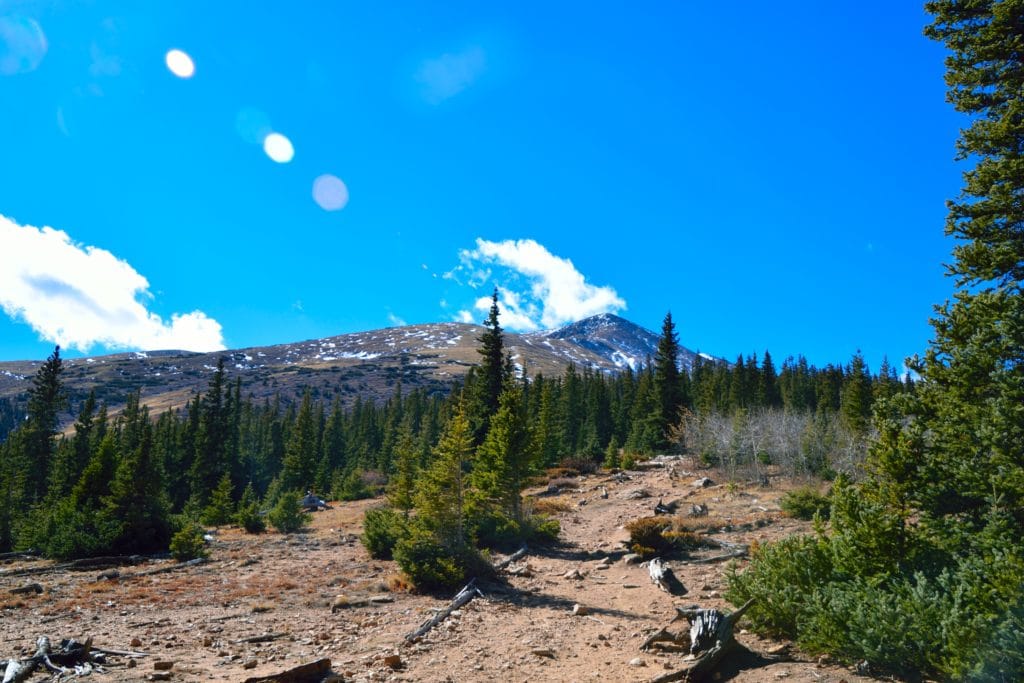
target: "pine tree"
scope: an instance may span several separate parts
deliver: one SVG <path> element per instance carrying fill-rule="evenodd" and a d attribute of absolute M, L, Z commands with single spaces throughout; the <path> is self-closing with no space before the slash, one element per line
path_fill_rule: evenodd
<path fill-rule="evenodd" d="M 490 417 L 498 410 L 500 396 L 508 375 L 504 347 L 503 333 L 499 321 L 498 292 L 496 287 L 492 295 L 492 302 L 487 319 L 484 323 L 486 330 L 477 340 L 480 346 L 477 351 L 481 357 L 480 365 L 474 373 L 472 415 L 475 443 L 481 443 L 487 431 Z"/>
<path fill-rule="evenodd" d="M 54 453 L 59 414 L 66 404 L 66 398 L 60 375 L 63 367 L 59 345 L 40 367 L 28 392 L 28 418 L 19 431 L 23 432 L 21 443 L 27 468 L 25 476 L 26 494 L 29 502 L 41 501 L 44 496 Z"/>
<path fill-rule="evenodd" d="M 472 439 L 472 433 L 464 404 L 460 402 L 458 409 L 446 425 L 434 453 L 434 460 L 421 475 L 415 497 L 417 520 L 430 530 L 438 543 L 446 549 L 465 548 L 468 544 L 464 505 L 466 501 L 468 484 L 465 471 L 472 459 L 474 451 Z"/>
<path fill-rule="evenodd" d="M 501 394 L 498 412 L 492 417 L 490 428 L 484 442 L 477 451 L 472 474 L 474 488 L 481 500 L 495 503 L 501 512 L 521 528 L 523 521 L 521 494 L 532 465 L 531 435 L 522 406 L 522 388 L 513 384 Z"/>
<path fill-rule="evenodd" d="M 939 0 L 925 4 L 934 20 L 925 33 L 947 46 L 947 99 L 970 119 L 958 142 L 958 159 L 972 162 L 959 197 L 948 203 L 946 233 L 957 240 L 948 270 L 957 285 L 953 300 L 936 308 L 933 342 L 911 366 L 922 377 L 915 390 L 882 399 L 874 412 L 878 436 L 867 461 L 869 478 L 862 486 L 839 485 L 834 488 L 829 535 L 774 552 L 765 548 L 754 562 L 742 577 L 733 577 L 732 601 L 756 596 L 774 604 L 751 620 L 777 619 L 785 609 L 776 596 L 783 595 L 806 625 L 800 638 L 850 659 L 872 658 L 870 664 L 946 680 L 1024 681 L 1024 635 L 1019 607 L 1024 601 L 1024 232 L 1024 59 L 1024 4 L 1018 0 Z"/>
<path fill-rule="evenodd" d="M 234 504 L 232 498 L 233 487 L 230 474 L 225 472 L 216 488 L 211 494 L 209 503 L 203 511 L 202 516 L 203 523 L 214 526 L 219 526 L 229 523 L 234 516 Z"/>
<path fill-rule="evenodd" d="M 659 425 L 662 435 L 655 447 L 659 449 L 667 448 L 669 441 L 669 429 L 678 422 L 680 411 L 683 406 L 683 397 L 678 366 L 679 358 L 679 342 L 670 311 L 665 316 L 655 358 L 654 371 L 655 387 L 659 404 Z"/>
<path fill-rule="evenodd" d="M 110 487 L 110 495 L 104 500 L 100 526 L 104 531 L 105 545 L 114 553 L 128 554 L 153 552 L 167 549 L 171 536 L 167 507 L 161 474 L 152 452 L 152 432 L 147 407 L 139 411 L 138 424 L 126 424 L 124 429 L 137 434 L 137 439 L 126 439 L 122 442 L 127 449 L 122 451 Z"/>
<path fill-rule="evenodd" d="M 318 444 L 317 418 L 314 413 L 320 411 L 319 403 L 315 412 L 310 391 L 307 389 L 304 393 L 295 424 L 287 443 L 285 456 L 280 478 L 281 490 L 308 490 L 313 484 L 316 471 Z"/>
<path fill-rule="evenodd" d="M 197 407 L 198 413 L 198 429 L 195 439 L 195 456 L 191 468 L 191 491 L 192 497 L 200 508 L 204 507 L 228 465 L 225 454 L 228 437 L 228 416 L 225 407 L 225 384 L 224 357 L 221 357 L 211 379 L 208 390 Z"/>
<path fill-rule="evenodd" d="M 871 416 L 872 396 L 871 378 L 866 364 L 859 349 L 852 359 L 846 371 L 841 391 L 840 410 L 845 426 L 856 435 L 861 437 L 865 436 L 869 428 Z"/>

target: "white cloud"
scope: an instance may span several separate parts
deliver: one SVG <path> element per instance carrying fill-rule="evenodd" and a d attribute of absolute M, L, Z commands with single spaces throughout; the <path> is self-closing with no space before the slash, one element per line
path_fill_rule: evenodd
<path fill-rule="evenodd" d="M 503 269 L 503 286 L 499 287 L 499 306 L 503 327 L 525 331 L 555 327 L 601 313 L 621 311 L 626 308 L 626 303 L 611 286 L 596 286 L 587 282 L 583 274 L 578 271 L 571 260 L 555 256 L 535 240 L 530 239 L 495 242 L 477 238 L 475 249 L 460 251 L 460 265 L 444 276 L 461 285 L 458 273 L 469 273 L 467 284 L 476 288 L 492 277 L 494 267 Z M 490 296 L 475 300 L 474 308 L 486 312 L 490 306 Z M 517 291 L 510 285 L 524 277 L 530 285 L 527 291 Z M 462 320 L 473 315 L 468 310 L 461 310 L 457 319 Z"/>
<path fill-rule="evenodd" d="M 209 351 L 224 349 L 221 324 L 200 311 L 173 315 L 168 323 L 138 300 L 151 298 L 148 281 L 129 264 L 101 248 L 75 244 L 65 232 L 48 227 L 21 226 L 0 214 L 0 306 L 9 317 L 28 323 L 43 339 L 86 352 L 96 344 L 110 348 L 151 350 L 174 349 Z"/>
<path fill-rule="evenodd" d="M 438 104 L 458 94 L 474 84 L 486 69 L 486 57 L 484 51 L 477 45 L 457 53 L 446 53 L 436 58 L 424 61 L 415 74 L 415 80 L 420 84 L 422 98 L 430 104 Z"/>
<path fill-rule="evenodd" d="M 389 311 L 387 317 L 392 326 L 406 326 L 407 322 L 403 319 L 392 312 Z"/>

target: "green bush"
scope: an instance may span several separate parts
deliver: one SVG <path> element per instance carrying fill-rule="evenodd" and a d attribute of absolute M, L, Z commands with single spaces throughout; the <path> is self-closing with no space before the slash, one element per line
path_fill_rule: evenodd
<path fill-rule="evenodd" d="M 301 503 L 301 494 L 297 491 L 288 491 L 280 494 L 276 503 L 268 514 L 268 519 L 271 525 L 281 533 L 287 534 L 296 532 L 305 526 L 309 520 L 309 515 L 302 510 Z"/>
<path fill-rule="evenodd" d="M 203 529 L 197 524 L 191 522 L 186 524 L 172 536 L 170 543 L 170 551 L 173 558 L 179 561 L 185 561 L 209 556 L 205 545 Z"/>
<path fill-rule="evenodd" d="M 829 519 L 831 502 L 829 497 L 821 494 L 809 485 L 786 493 L 781 497 L 780 506 L 784 514 L 797 519 L 812 520 L 816 514 L 823 519 Z"/>
<path fill-rule="evenodd" d="M 557 519 L 543 515 L 532 515 L 524 523 L 524 536 L 526 540 L 543 543 L 557 541 L 560 533 L 560 524 Z"/>
<path fill-rule="evenodd" d="M 364 516 L 362 542 L 372 557 L 376 559 L 388 560 L 392 559 L 395 546 L 407 533 L 408 521 L 402 513 L 392 508 L 384 507 L 368 509 Z"/>
<path fill-rule="evenodd" d="M 260 513 L 258 504 L 254 502 L 244 506 L 240 506 L 238 511 L 235 516 L 235 520 L 247 533 L 254 534 L 258 534 L 263 533 L 266 529 L 266 522 Z"/>
<path fill-rule="evenodd" d="M 254 534 L 258 534 L 266 531 L 266 522 L 260 512 L 259 507 L 259 503 L 251 482 L 245 490 L 238 506 L 238 510 L 235 516 L 235 522 L 241 526 L 247 533 Z"/>
<path fill-rule="evenodd" d="M 737 606 L 752 598 L 757 601 L 747 614 L 750 622 L 758 630 L 769 634 L 796 637 L 798 625 L 807 619 L 814 590 L 831 577 L 833 567 L 828 547 L 813 536 L 804 535 L 791 537 L 760 547 L 752 553 L 750 566 L 741 574 L 733 564 L 727 571 L 728 589 L 724 597 Z"/>
<path fill-rule="evenodd" d="M 468 544 L 450 547 L 440 544 L 434 534 L 419 524 L 414 523 L 410 525 L 408 534 L 398 541 L 394 549 L 394 557 L 400 568 L 418 589 L 425 590 L 448 589 L 460 586 L 471 576 L 486 576 L 493 573 L 491 566 L 477 550 Z"/>

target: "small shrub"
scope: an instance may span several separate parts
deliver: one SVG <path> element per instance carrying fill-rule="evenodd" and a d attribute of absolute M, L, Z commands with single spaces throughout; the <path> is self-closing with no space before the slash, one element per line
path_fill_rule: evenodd
<path fill-rule="evenodd" d="M 263 533 L 266 529 L 266 523 L 259 511 L 258 506 L 255 502 L 245 506 L 241 506 L 235 516 L 235 520 L 247 533 L 254 534 L 258 534 Z"/>
<path fill-rule="evenodd" d="M 780 507 L 787 516 L 804 520 L 812 520 L 817 513 L 822 519 L 828 519 L 831 505 L 830 497 L 819 493 L 814 488 L 807 486 L 786 493 L 780 500 Z"/>
<path fill-rule="evenodd" d="M 471 574 L 478 576 L 489 574 L 494 571 L 477 550 L 467 544 L 451 547 L 440 544 L 435 536 L 428 530 L 414 523 L 410 527 L 409 533 L 398 542 L 394 549 L 394 557 L 402 570 L 417 588 L 422 590 L 449 589 L 461 585 Z"/>
<path fill-rule="evenodd" d="M 364 516 L 362 542 L 371 556 L 376 559 L 388 560 L 392 559 L 395 546 L 407 532 L 407 520 L 400 512 L 392 508 L 380 507 L 367 510 Z"/>
<path fill-rule="evenodd" d="M 664 516 L 654 516 L 641 518 L 627 523 L 626 528 L 630 535 L 631 549 L 645 558 L 666 554 L 678 550 L 696 547 L 699 543 L 697 536 L 685 526 L 685 522 L 680 518 L 672 518 Z"/>
<path fill-rule="evenodd" d="M 309 515 L 301 509 L 301 495 L 297 490 L 282 493 L 268 515 L 268 519 L 271 525 L 280 532 L 286 534 L 296 532 L 305 526 L 309 520 Z"/>
<path fill-rule="evenodd" d="M 383 492 L 387 482 L 386 478 L 382 473 L 372 470 L 364 471 L 356 469 L 349 473 L 335 482 L 333 494 L 338 500 L 351 501 L 372 498 Z"/>
<path fill-rule="evenodd" d="M 235 516 L 235 522 L 241 526 L 247 533 L 256 534 L 263 533 L 266 529 L 266 523 L 259 511 L 259 502 L 256 497 L 255 492 L 250 481 L 243 494 L 238 506 L 238 511 Z"/>
<path fill-rule="evenodd" d="M 728 588 L 725 597 L 736 606 L 751 598 L 758 600 L 747 614 L 754 628 L 765 633 L 795 638 L 799 624 L 807 622 L 810 615 L 813 592 L 831 578 L 833 567 L 828 547 L 813 536 L 804 535 L 786 538 L 760 547 L 752 553 L 749 567 L 740 574 L 735 564 L 730 566 L 727 573 Z"/>
<path fill-rule="evenodd" d="M 527 540 L 541 543 L 557 541 L 560 531 L 560 523 L 556 519 L 543 515 L 536 515 L 528 518 L 524 523 L 524 534 Z"/>
<path fill-rule="evenodd" d="M 204 558 L 209 555 L 205 545 L 203 529 L 193 522 L 186 524 L 176 533 L 172 537 L 170 543 L 170 551 L 173 558 L 179 561 L 186 561 L 199 558 Z"/>
<path fill-rule="evenodd" d="M 570 456 L 562 459 L 559 463 L 560 468 L 571 470 L 579 474 L 591 474 L 597 471 L 599 463 L 592 458 L 584 455 L 579 455 L 575 456 Z"/>

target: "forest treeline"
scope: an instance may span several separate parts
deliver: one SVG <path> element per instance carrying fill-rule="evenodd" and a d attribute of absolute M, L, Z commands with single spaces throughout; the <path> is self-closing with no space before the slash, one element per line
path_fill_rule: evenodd
<path fill-rule="evenodd" d="M 456 414 L 463 411 L 473 449 L 482 446 L 505 391 L 514 386 L 514 408 L 526 432 L 522 458 L 530 472 L 568 462 L 578 467 L 617 466 L 651 453 L 682 448 L 696 452 L 708 463 L 721 462 L 737 474 L 758 471 L 769 463 L 782 464 L 792 475 L 831 475 L 856 463 L 869 428 L 873 400 L 913 389 L 886 364 L 873 376 L 858 353 L 847 365 L 816 368 L 800 357 L 787 359 L 777 371 L 771 355 L 739 357 L 734 364 L 698 359 L 688 373 L 678 368 L 679 346 L 671 315 L 666 317 L 657 356 L 638 370 L 612 375 L 572 366 L 560 377 L 513 378 L 495 306 L 480 342 L 481 364 L 446 396 L 396 384 L 393 397 L 380 404 L 358 401 L 349 409 L 315 400 L 309 390 L 299 402 L 257 401 L 243 395 L 240 382 L 219 363 L 206 389 L 181 408 L 153 416 L 135 394 L 115 417 L 91 396 L 81 403 L 71 429 L 58 424 L 58 416 L 69 408 L 62 387 L 59 348 L 40 368 L 29 391 L 25 416 L 0 445 L 0 550 L 35 548 L 58 558 L 113 552 L 165 551 L 173 528 L 183 517 L 212 523 L 225 522 L 223 509 L 236 505 L 247 492 L 271 507 L 282 492 L 313 490 L 329 498 L 352 499 L 379 493 L 404 467 L 425 473 L 437 455 L 437 445 Z"/>

